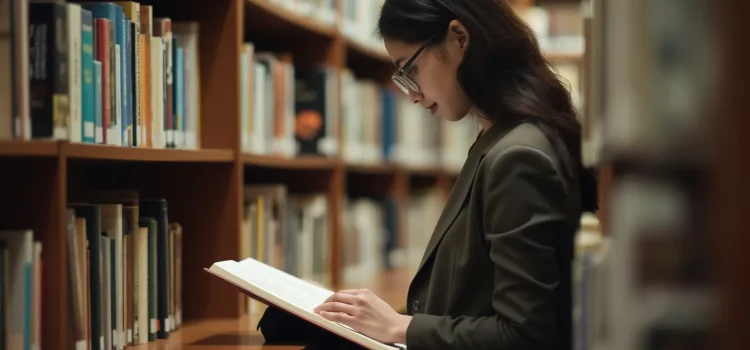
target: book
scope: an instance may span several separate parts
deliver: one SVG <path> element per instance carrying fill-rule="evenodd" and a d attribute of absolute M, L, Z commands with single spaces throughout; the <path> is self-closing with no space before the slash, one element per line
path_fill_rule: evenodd
<path fill-rule="evenodd" d="M 209 268 L 204 268 L 205 271 L 237 287 L 242 293 L 267 305 L 279 308 L 314 325 L 369 349 L 395 350 L 407 348 L 402 344 L 386 344 L 371 338 L 341 323 L 330 321 L 314 313 L 314 308 L 322 303 L 335 292 L 305 281 L 283 271 L 251 258 L 247 258 L 240 261 L 228 260 L 216 262 Z"/>

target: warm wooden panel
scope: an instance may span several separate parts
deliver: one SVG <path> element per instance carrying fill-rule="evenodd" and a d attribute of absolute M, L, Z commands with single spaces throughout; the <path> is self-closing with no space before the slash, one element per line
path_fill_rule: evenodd
<path fill-rule="evenodd" d="M 321 157 L 309 156 L 289 158 L 262 155 L 242 154 L 242 160 L 245 165 L 272 169 L 301 170 L 331 170 L 338 166 L 339 162 L 334 159 Z"/>
<path fill-rule="evenodd" d="M 711 190 L 712 196 L 710 204 L 711 225 L 710 235 L 715 241 L 714 258 L 720 290 L 720 321 L 716 328 L 719 339 L 718 349 L 739 349 L 748 347 L 747 326 L 750 322 L 750 281 L 747 269 L 750 264 L 748 249 L 750 245 L 750 221 L 747 216 L 750 211 L 750 187 L 747 182 L 750 177 L 750 164 L 747 159 L 747 133 L 750 128 L 750 104 L 747 99 L 746 88 L 750 73 L 750 46 L 745 34 L 747 30 L 746 15 L 750 9 L 750 2 L 743 0 L 722 0 L 716 6 L 720 7 L 718 29 L 722 60 L 718 63 L 721 82 L 716 103 L 717 111 L 707 116 L 712 123 L 711 134 L 714 140 L 710 169 L 713 173 Z"/>
<path fill-rule="evenodd" d="M 337 35 L 337 31 L 335 27 L 308 17 L 299 15 L 280 6 L 273 4 L 266 0 L 246 0 L 246 27 L 258 30 L 271 31 L 276 36 L 317 36 L 332 39 Z"/>
<path fill-rule="evenodd" d="M 41 156 L 56 157 L 58 153 L 58 142 L 52 141 L 18 141 L 0 140 L 0 156 Z"/>
<path fill-rule="evenodd" d="M 350 68 L 356 77 L 363 78 L 373 79 L 379 82 L 385 83 L 389 83 L 392 75 L 397 70 L 389 55 L 384 51 L 381 52 L 360 44 L 350 39 L 346 39 L 346 66 Z"/>
<path fill-rule="evenodd" d="M 49 348 L 68 342 L 67 328 L 59 326 L 68 322 L 68 305 L 67 242 L 65 220 L 65 161 L 58 157 L 49 158 L 0 158 L 0 229 L 30 229 L 34 231 L 34 239 L 42 242 L 43 269 L 42 274 L 42 308 L 43 312 L 42 325 L 42 347 Z"/>
<path fill-rule="evenodd" d="M 204 149 L 198 150 L 168 149 L 155 149 L 101 145 L 79 144 L 63 143 L 61 146 L 61 151 L 68 159 L 87 159 L 131 161 L 168 162 L 232 162 L 234 159 L 234 151 L 226 149 L 222 150 L 217 149 L 213 150 Z"/>
<path fill-rule="evenodd" d="M 265 341 L 262 335 L 255 327 L 260 318 L 260 314 L 234 319 L 210 319 L 186 323 L 176 332 L 170 335 L 168 340 L 160 340 L 143 345 L 128 347 L 128 349 L 141 350 L 183 349 L 192 350 L 226 349 L 239 350 L 303 350 L 303 346 L 295 345 L 264 345 Z"/>

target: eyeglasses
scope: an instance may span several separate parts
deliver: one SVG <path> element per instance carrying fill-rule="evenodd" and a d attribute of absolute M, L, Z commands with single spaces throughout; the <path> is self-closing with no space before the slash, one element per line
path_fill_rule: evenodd
<path fill-rule="evenodd" d="M 405 64 L 392 75 L 392 79 L 397 86 L 407 95 L 410 91 L 418 92 L 420 91 L 420 87 L 409 75 L 412 67 L 411 66 L 414 61 L 433 39 L 434 35 L 420 46 L 418 50 L 409 58 Z"/>

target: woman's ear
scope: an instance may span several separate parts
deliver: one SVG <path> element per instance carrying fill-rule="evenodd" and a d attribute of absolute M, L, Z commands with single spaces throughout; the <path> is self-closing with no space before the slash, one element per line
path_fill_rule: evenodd
<path fill-rule="evenodd" d="M 452 45 L 457 45 L 455 47 L 461 51 L 465 51 L 468 47 L 470 38 L 469 33 L 465 26 L 458 20 L 452 20 L 448 26 L 447 41 Z"/>

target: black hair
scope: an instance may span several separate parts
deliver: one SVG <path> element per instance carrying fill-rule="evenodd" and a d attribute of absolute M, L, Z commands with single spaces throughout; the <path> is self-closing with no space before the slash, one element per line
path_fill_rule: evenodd
<path fill-rule="evenodd" d="M 597 186 L 594 171 L 583 166 L 581 159 L 581 126 L 569 92 L 542 53 L 533 30 L 520 18 L 505 0 L 386 0 L 381 10 L 377 28 L 381 38 L 397 40 L 411 44 L 422 44 L 431 39 L 429 45 L 436 45 L 442 42 L 452 20 L 459 20 L 467 29 L 470 35 L 470 43 L 457 74 L 458 81 L 471 102 L 483 115 L 494 123 L 512 126 L 527 122 L 532 123 L 541 129 L 563 161 L 565 174 L 572 178 L 579 177 L 581 186 L 582 211 L 594 212 L 598 209 Z"/>

